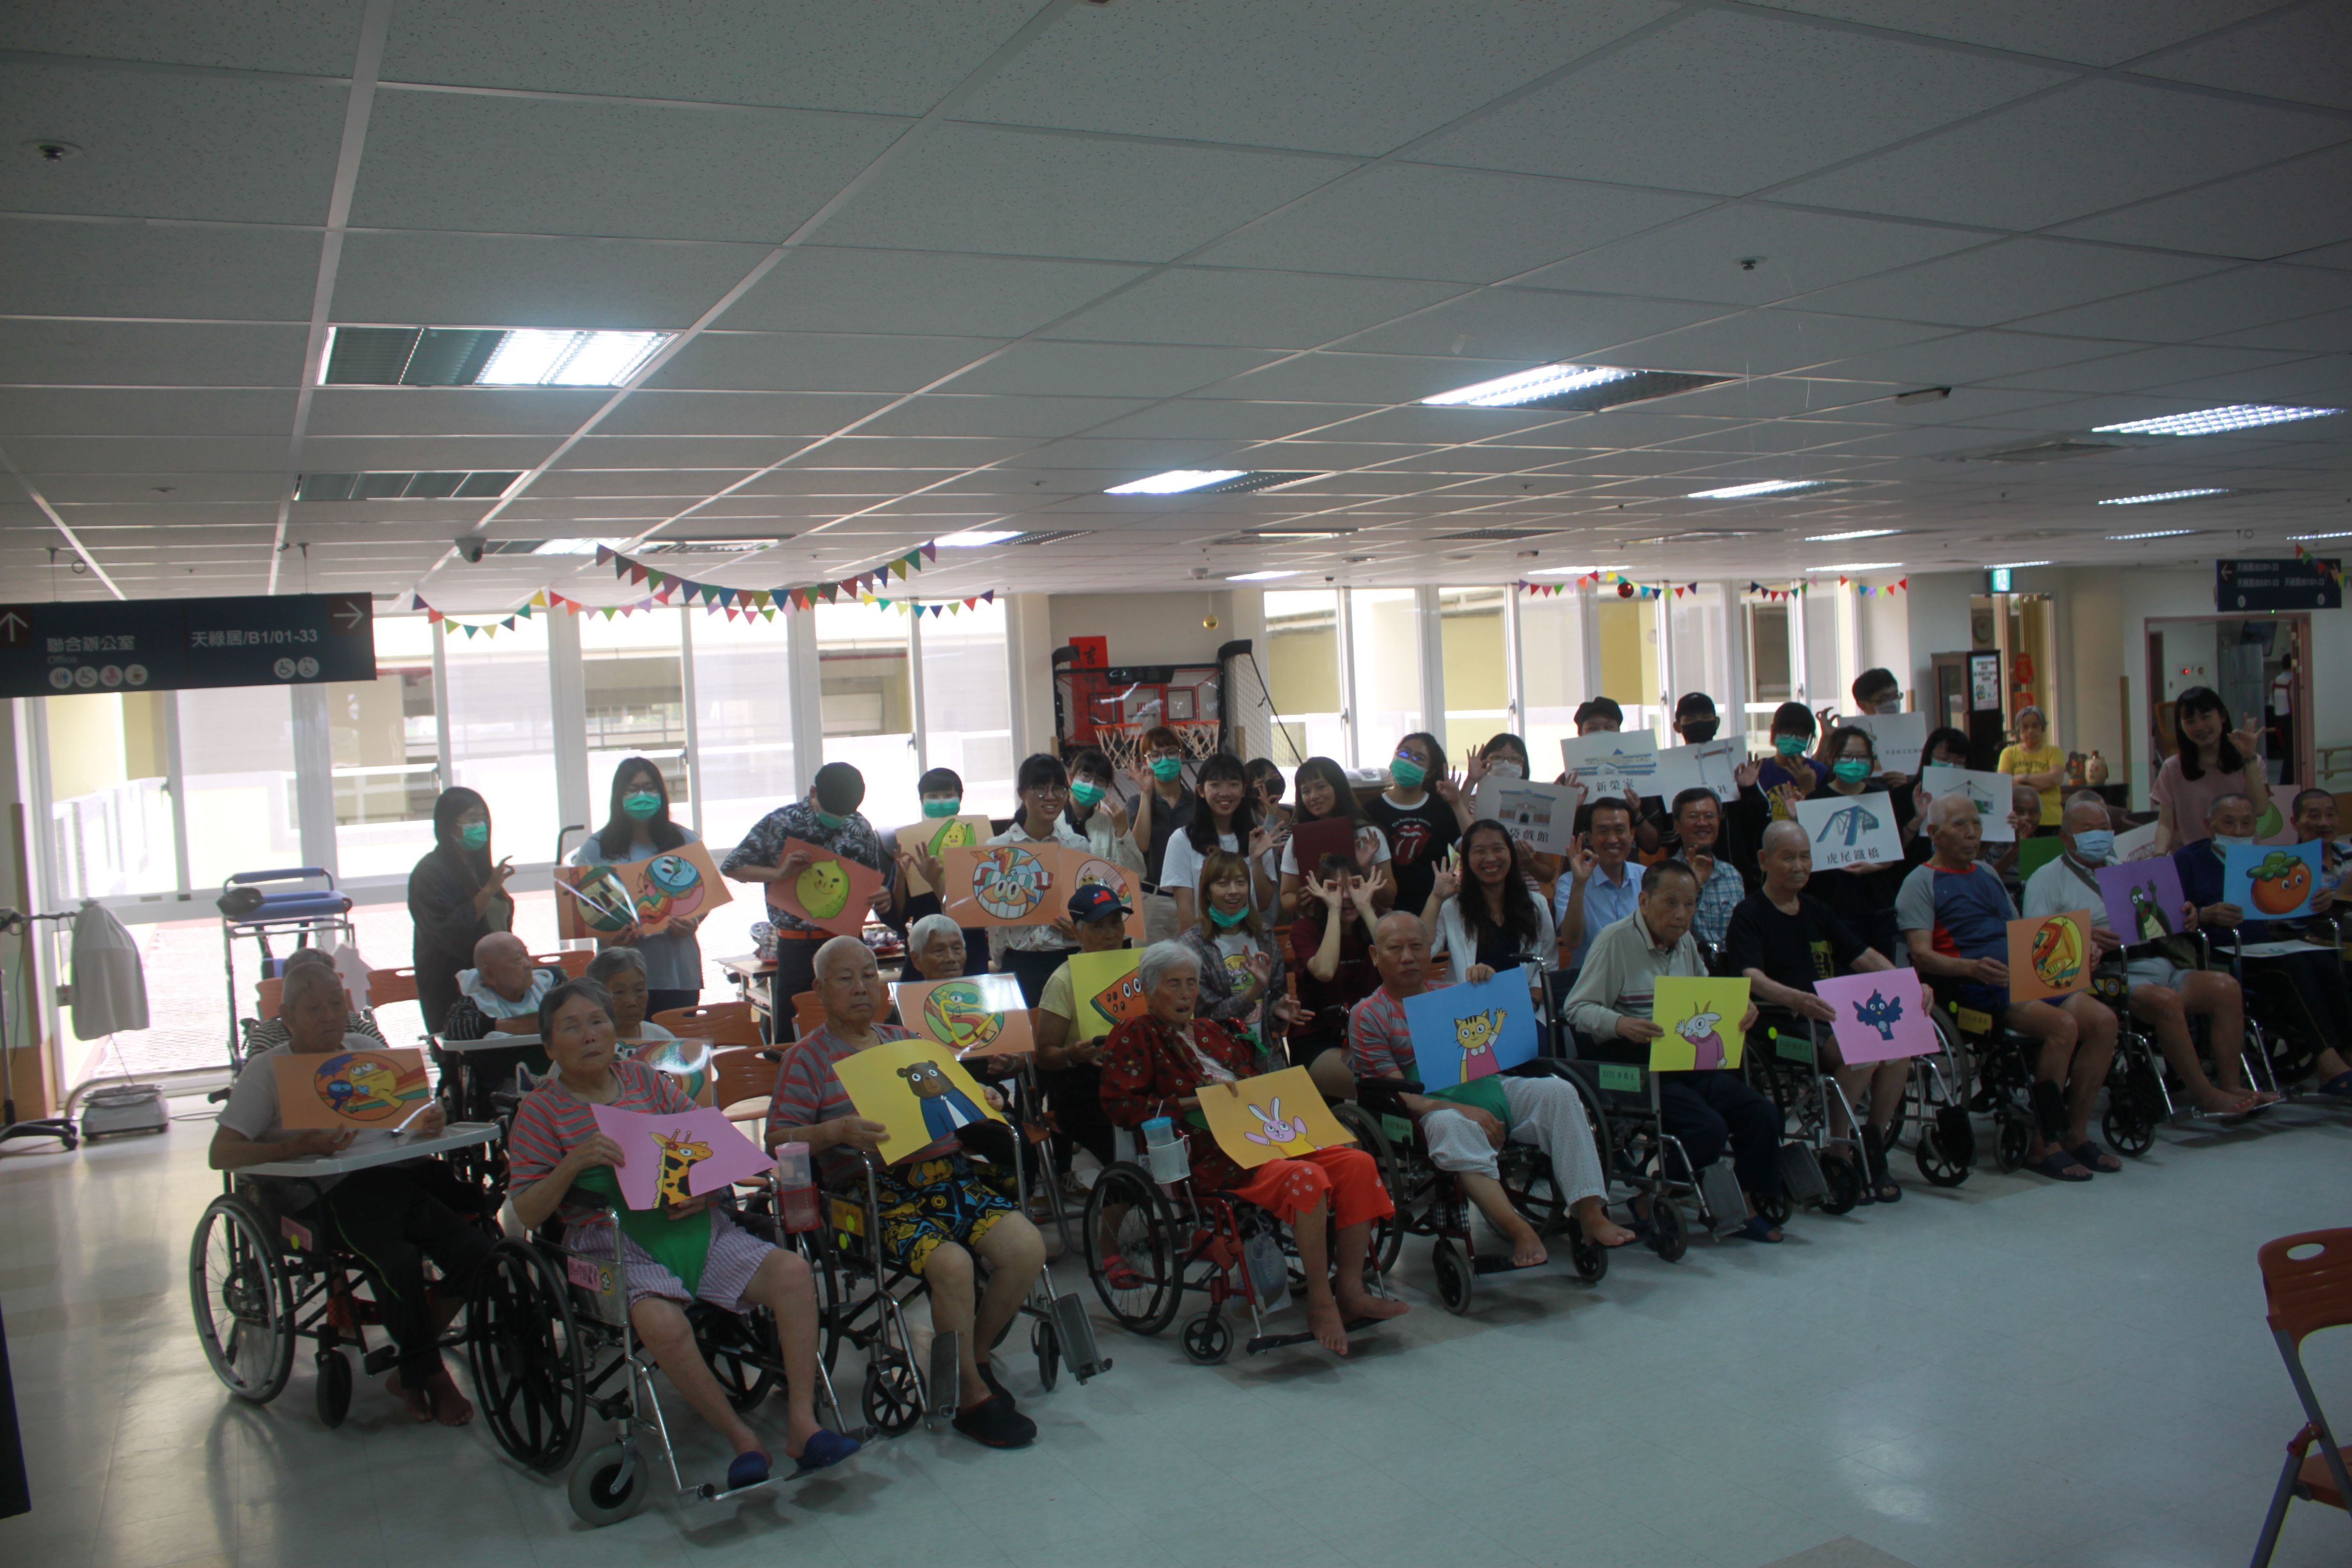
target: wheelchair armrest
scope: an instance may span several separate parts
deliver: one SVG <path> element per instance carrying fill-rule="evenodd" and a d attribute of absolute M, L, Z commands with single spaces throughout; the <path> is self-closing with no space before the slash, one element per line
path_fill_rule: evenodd
<path fill-rule="evenodd" d="M 1357 1079 L 1357 1103 L 1374 1115 L 1410 1116 L 1402 1104 L 1404 1095 L 1423 1093 L 1423 1085 L 1415 1080 L 1391 1078 Z"/>

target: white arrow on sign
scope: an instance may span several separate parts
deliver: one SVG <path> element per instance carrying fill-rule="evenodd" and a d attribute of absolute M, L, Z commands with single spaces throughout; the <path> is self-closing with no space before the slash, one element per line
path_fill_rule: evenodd
<path fill-rule="evenodd" d="M 347 603 L 331 611 L 334 616 L 344 620 L 344 631 L 353 633 L 367 613 L 358 605 Z"/>
<path fill-rule="evenodd" d="M 0 616 L 0 638 L 12 646 L 21 640 L 29 628 L 29 623 L 13 610 Z"/>

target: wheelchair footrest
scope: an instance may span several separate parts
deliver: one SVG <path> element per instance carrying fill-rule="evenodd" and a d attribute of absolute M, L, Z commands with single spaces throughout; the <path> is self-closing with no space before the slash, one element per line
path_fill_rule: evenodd
<path fill-rule="evenodd" d="M 399 1347 L 395 1344 L 384 1344 L 369 1351 L 362 1360 L 362 1370 L 370 1376 L 391 1371 L 397 1366 L 400 1355 Z"/>
<path fill-rule="evenodd" d="M 1315 1342 L 1315 1335 L 1310 1330 L 1286 1333 L 1256 1335 L 1244 1343 L 1245 1353 L 1255 1355 L 1272 1350 Z M 1384 1320 L 1374 1319 L 1348 1321 L 1342 1327 L 1350 1336 L 1376 1326 Z"/>
<path fill-rule="evenodd" d="M 1112 1363 L 1099 1353 L 1092 1323 L 1082 1299 L 1075 1292 L 1068 1292 L 1054 1298 L 1048 1312 L 1062 1359 L 1081 1384 L 1108 1368 Z"/>
<path fill-rule="evenodd" d="M 1745 1224 L 1747 1216 L 1746 1201 L 1736 1174 L 1727 1162 L 1719 1159 L 1699 1172 L 1697 1184 L 1706 1209 L 1710 1231 L 1718 1234 L 1736 1229 Z"/>
<path fill-rule="evenodd" d="M 960 1334 L 952 1330 L 937 1333 L 932 1342 L 929 1359 L 929 1416 L 935 1421 L 951 1420 L 959 1412 L 961 1394 L 961 1352 Z"/>
<path fill-rule="evenodd" d="M 1828 1196 L 1828 1186 L 1816 1152 L 1810 1145 L 1795 1141 L 1782 1143 L 1780 1152 L 1780 1166 L 1784 1185 L 1793 1202 L 1800 1205 L 1817 1205 Z"/>
<path fill-rule="evenodd" d="M 1471 1260 L 1472 1270 L 1475 1275 L 1485 1276 L 1521 1271 L 1527 1268 L 1541 1268 L 1547 1265 L 1519 1265 L 1510 1256 L 1500 1254 L 1475 1255 Z"/>

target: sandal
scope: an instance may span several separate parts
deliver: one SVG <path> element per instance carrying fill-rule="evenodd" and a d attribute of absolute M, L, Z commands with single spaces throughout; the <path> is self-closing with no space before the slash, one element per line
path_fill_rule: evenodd
<path fill-rule="evenodd" d="M 1744 1226 L 1727 1234 L 1730 1237 L 1769 1244 L 1778 1244 L 1785 1239 L 1784 1236 L 1775 1233 L 1776 1227 L 1761 1215 L 1748 1216 Z"/>
<path fill-rule="evenodd" d="M 1122 1255 L 1112 1253 L 1105 1258 L 1103 1267 L 1105 1282 L 1114 1290 L 1137 1290 L 1149 1289 L 1150 1282 L 1137 1272 Z"/>
<path fill-rule="evenodd" d="M 771 1457 L 761 1449 L 752 1449 L 736 1455 L 727 1469 L 726 1489 L 734 1490 L 767 1480 L 771 1472 Z"/>
<path fill-rule="evenodd" d="M 856 1439 L 830 1429 L 821 1428 L 811 1436 L 796 1464 L 795 1475 L 803 1474 L 836 1465 L 859 1451 L 862 1445 Z"/>
<path fill-rule="evenodd" d="M 2071 1183 L 2086 1183 L 2093 1179 L 2092 1173 L 2076 1163 L 2073 1156 L 2064 1151 L 2053 1148 L 2042 1160 L 2023 1167 L 2052 1180 Z"/>
<path fill-rule="evenodd" d="M 2075 1147 L 2069 1152 L 2075 1162 L 2088 1169 L 2100 1173 L 2117 1173 L 2124 1168 L 2120 1159 L 2105 1151 L 2095 1142 L 2087 1141 L 2083 1144 Z"/>

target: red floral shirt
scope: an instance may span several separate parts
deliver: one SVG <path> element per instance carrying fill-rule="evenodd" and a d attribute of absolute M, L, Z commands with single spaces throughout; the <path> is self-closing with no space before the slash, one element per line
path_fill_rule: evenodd
<path fill-rule="evenodd" d="M 1249 1176 L 1223 1152 L 1211 1132 L 1189 1123 L 1175 1101 L 1196 1093 L 1208 1079 L 1197 1057 L 1174 1027 L 1149 1015 L 1120 1026 L 1108 1036 L 1100 1062 L 1099 1102 L 1112 1124 L 1135 1131 L 1153 1117 L 1170 1117 L 1186 1145 L 1194 1182 L 1204 1190 L 1223 1190 L 1244 1184 Z M 1213 1019 L 1195 1019 L 1191 1026 L 1198 1050 L 1226 1068 L 1238 1080 L 1265 1071 L 1266 1060 L 1249 1044 L 1237 1039 Z"/>

